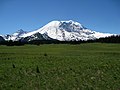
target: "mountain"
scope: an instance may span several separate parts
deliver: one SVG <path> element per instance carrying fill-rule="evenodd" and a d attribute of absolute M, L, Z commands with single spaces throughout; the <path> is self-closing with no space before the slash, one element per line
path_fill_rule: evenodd
<path fill-rule="evenodd" d="M 21 41 L 27 41 L 40 40 L 53 40 L 53 39 L 49 37 L 49 36 L 45 34 L 40 34 L 39 32 L 37 33 L 36 33 L 30 36 L 24 37 L 21 38 Z"/>
<path fill-rule="evenodd" d="M 5 40 L 1 35 L 0 38 L 0 42 L 5 41 Z"/>
<path fill-rule="evenodd" d="M 20 30 L 19 30 L 11 35 L 8 34 L 2 37 L 6 40 L 11 40 L 16 41 L 22 38 L 20 37 L 25 34 L 27 34 L 27 32 L 22 30 L 21 28 Z"/>
<path fill-rule="evenodd" d="M 16 31 L 18 32 L 11 34 L 13 35 L 7 35 L 4 37 L 6 41 L 7 40 L 12 40 L 16 41 L 21 39 L 24 40 L 29 40 L 27 41 L 36 40 L 53 40 L 51 39 L 62 41 L 75 41 L 73 40 L 77 41 L 82 40 L 97 39 L 103 37 L 107 37 L 113 35 L 113 34 L 106 33 L 102 33 L 94 31 L 91 30 L 85 27 L 81 24 L 77 22 L 70 20 L 68 21 L 53 21 L 51 22 L 39 29 L 31 32 L 27 32 L 22 30 Z"/>

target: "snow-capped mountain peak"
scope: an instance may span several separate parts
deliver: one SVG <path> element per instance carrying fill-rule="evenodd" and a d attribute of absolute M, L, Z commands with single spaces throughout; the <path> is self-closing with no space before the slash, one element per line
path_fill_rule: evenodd
<path fill-rule="evenodd" d="M 98 38 L 103 37 L 109 36 L 112 34 L 106 34 L 93 31 L 89 29 L 88 29 L 81 24 L 77 22 L 71 20 L 67 21 L 53 21 L 51 22 L 39 29 L 36 31 L 42 34 L 46 33 L 48 36 L 54 39 L 56 39 L 61 41 L 74 40 L 78 40 L 76 41 L 81 40 L 85 40 Z"/>
<path fill-rule="evenodd" d="M 67 20 L 69 21 L 52 21 L 47 24 L 41 28 L 37 30 L 30 32 L 26 32 L 22 30 L 19 30 L 15 33 L 14 33 L 6 38 L 4 39 L 11 40 L 19 40 L 20 38 L 24 38 L 29 37 L 29 40 L 34 40 L 38 38 L 38 36 L 40 40 L 39 34 L 42 38 L 43 35 L 43 39 L 45 37 L 49 37 L 49 39 L 51 39 L 63 41 L 70 41 L 77 40 L 75 41 L 83 40 L 96 39 L 101 37 L 105 37 L 113 35 L 113 34 L 106 33 L 102 33 L 91 30 L 85 27 L 81 24 L 72 20 Z M 47 38 L 44 39 L 47 40 Z M 33 39 L 30 39 L 31 38 Z"/>
<path fill-rule="evenodd" d="M 67 20 L 69 21 L 61 21 L 62 23 L 70 25 L 77 26 L 81 28 L 84 28 L 82 24 L 79 23 L 72 20 Z"/>
<path fill-rule="evenodd" d="M 27 34 L 27 32 L 21 29 L 17 31 L 11 35 L 8 34 L 8 35 L 3 36 L 5 40 L 11 40 L 16 41 L 20 39 L 22 35 Z"/>
<path fill-rule="evenodd" d="M 61 21 L 61 26 L 60 24 L 59 28 L 67 30 L 69 32 L 76 32 L 84 29 L 88 29 L 86 28 L 81 24 L 77 22 L 71 20 L 69 21 Z"/>

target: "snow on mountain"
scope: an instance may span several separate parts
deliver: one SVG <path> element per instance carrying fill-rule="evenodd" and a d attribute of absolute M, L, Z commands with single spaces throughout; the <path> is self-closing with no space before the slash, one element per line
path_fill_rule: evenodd
<path fill-rule="evenodd" d="M 39 40 L 54 40 L 45 34 L 36 33 L 34 34 L 30 35 L 32 36 L 23 37 L 22 36 L 21 41 L 26 41 Z"/>
<path fill-rule="evenodd" d="M 62 41 L 66 41 L 77 40 L 75 41 L 84 40 L 95 39 L 103 37 L 107 37 L 113 35 L 113 34 L 106 33 L 102 33 L 90 30 L 91 29 L 88 29 L 81 24 L 77 22 L 70 20 L 68 21 L 53 21 L 51 22 L 39 29 L 31 32 L 26 32 L 22 30 L 20 30 L 15 33 L 14 34 L 5 36 L 5 40 L 18 40 L 22 38 L 22 39 L 25 38 L 29 39 L 29 41 L 32 40 L 37 40 L 46 39 L 44 40 L 54 39 Z"/>
<path fill-rule="evenodd" d="M 62 41 L 63 41 L 78 40 L 76 41 L 81 40 L 95 39 L 97 38 L 110 36 L 113 34 L 106 33 L 102 33 L 93 31 L 89 29 L 88 29 L 79 23 L 77 22 L 75 22 L 71 20 L 67 21 L 53 21 L 49 23 L 41 28 L 35 31 L 27 33 L 27 34 L 22 35 L 22 37 L 25 37 L 30 36 L 34 34 L 39 32 L 39 33 L 48 35 L 50 38 L 56 39 Z"/>
<path fill-rule="evenodd" d="M 22 30 L 21 28 L 20 30 L 19 30 L 11 35 L 9 35 L 9 34 L 2 37 L 6 40 L 11 40 L 16 41 L 22 38 L 20 37 L 25 34 L 27 34 L 27 32 Z"/>

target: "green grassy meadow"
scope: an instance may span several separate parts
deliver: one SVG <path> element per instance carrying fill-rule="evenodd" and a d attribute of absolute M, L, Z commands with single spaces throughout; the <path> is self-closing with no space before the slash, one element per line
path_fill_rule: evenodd
<path fill-rule="evenodd" d="M 65 44 L 46 44 L 37 46 L 35 45 L 13 46 L 10 47 L 6 46 L 0 46 L 0 90 L 120 90 L 120 44 L 114 44 L 94 43 L 88 43 L 84 44 L 79 44 L 75 45 Z"/>

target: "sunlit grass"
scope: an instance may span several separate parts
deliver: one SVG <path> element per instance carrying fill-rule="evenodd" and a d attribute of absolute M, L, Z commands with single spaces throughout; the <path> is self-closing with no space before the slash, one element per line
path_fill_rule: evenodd
<path fill-rule="evenodd" d="M 0 90 L 19 90 L 17 89 L 24 90 L 47 90 L 45 89 L 52 90 L 119 90 L 120 88 L 120 45 L 118 44 L 109 44 L 93 43 L 89 43 L 87 44 L 74 45 L 64 44 L 48 44 L 37 46 L 33 45 L 17 46 L 10 47 L 4 46 L 0 46 Z"/>

